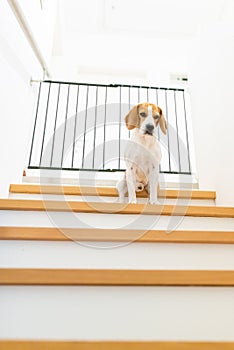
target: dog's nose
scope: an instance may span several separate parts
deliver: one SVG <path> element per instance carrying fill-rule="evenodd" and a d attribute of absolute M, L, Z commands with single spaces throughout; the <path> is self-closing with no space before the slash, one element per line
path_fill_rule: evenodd
<path fill-rule="evenodd" d="M 154 128 L 154 125 L 150 124 L 146 124 L 146 129 L 148 132 L 152 132 Z"/>

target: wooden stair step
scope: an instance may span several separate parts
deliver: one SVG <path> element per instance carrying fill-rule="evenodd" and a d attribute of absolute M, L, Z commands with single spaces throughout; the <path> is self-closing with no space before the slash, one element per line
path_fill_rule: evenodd
<path fill-rule="evenodd" d="M 234 271 L 224 270 L 130 270 L 124 269 L 120 270 L 114 269 L 61 269 L 17 268 L 0 268 L 0 285 L 44 285 L 57 286 L 62 285 L 73 286 L 78 285 L 101 286 L 234 286 Z"/>
<path fill-rule="evenodd" d="M 227 342 L 221 341 L 213 342 L 185 341 L 74 341 L 36 340 L 0 340 L 0 350 L 234 350 L 234 342 Z"/>
<path fill-rule="evenodd" d="M 234 218 L 234 207 L 203 206 L 187 206 L 179 205 L 137 204 L 115 203 L 89 202 L 64 201 L 46 200 L 36 200 L 14 199 L 0 199 L 0 210 L 14 210 L 37 211 L 68 211 L 88 213 L 103 213 L 134 214 L 157 215 L 189 216 L 200 217 L 213 217 Z"/>
<path fill-rule="evenodd" d="M 117 197 L 118 193 L 115 187 L 101 187 L 79 186 L 73 186 L 49 185 L 27 184 L 10 184 L 10 193 L 38 194 L 44 193 L 45 194 L 52 194 L 75 195 L 106 196 Z M 168 189 L 164 190 L 160 189 L 159 192 L 159 197 L 174 199 L 180 198 L 199 199 L 209 199 L 214 200 L 216 197 L 216 191 L 198 190 L 188 190 Z M 137 197 L 146 198 L 148 196 L 146 191 L 142 191 L 137 193 Z"/>
<path fill-rule="evenodd" d="M 37 227 L 25 227 L 3 226 L 0 229 L 0 240 L 27 240 L 50 241 L 68 241 L 72 240 L 85 241 L 108 242 L 118 242 L 131 241 L 143 243 L 193 243 L 224 244 L 234 244 L 234 231 L 211 231 L 177 230 L 169 233 L 164 230 L 147 230 L 144 234 L 142 230 L 117 229 L 89 228 L 67 228 Z"/>

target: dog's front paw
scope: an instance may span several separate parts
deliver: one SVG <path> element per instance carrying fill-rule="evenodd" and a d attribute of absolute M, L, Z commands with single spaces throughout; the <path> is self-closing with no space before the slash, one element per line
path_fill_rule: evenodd
<path fill-rule="evenodd" d="M 159 204 L 161 203 L 157 200 L 149 200 L 149 204 Z"/>
<path fill-rule="evenodd" d="M 129 199 L 128 203 L 131 204 L 136 204 L 137 203 L 136 199 Z"/>

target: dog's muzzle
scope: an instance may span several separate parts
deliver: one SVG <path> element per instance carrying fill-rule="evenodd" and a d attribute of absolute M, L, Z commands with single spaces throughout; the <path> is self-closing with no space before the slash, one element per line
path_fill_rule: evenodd
<path fill-rule="evenodd" d="M 145 134 L 152 135 L 154 130 L 154 125 L 150 124 L 146 124 L 145 127 Z"/>

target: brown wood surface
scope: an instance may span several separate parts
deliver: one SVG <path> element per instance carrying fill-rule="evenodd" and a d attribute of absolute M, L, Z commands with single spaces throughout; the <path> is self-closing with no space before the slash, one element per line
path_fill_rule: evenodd
<path fill-rule="evenodd" d="M 212 231 L 178 230 L 172 232 L 168 232 L 164 230 L 138 230 L 116 229 L 82 228 L 69 228 L 35 227 L 18 227 L 6 226 L 8 227 L 0 226 L 0 240 L 24 240 L 59 241 L 68 241 L 72 240 L 83 241 L 108 241 L 112 242 L 117 241 L 121 242 L 130 241 L 145 243 L 196 243 L 219 244 L 234 244 L 234 231 Z"/>
<path fill-rule="evenodd" d="M 172 342 L 144 341 L 85 341 L 52 341 L 30 340 L 26 341 L 18 340 L 0 340 L 0 350 L 234 350 L 234 342 L 182 342 L 176 341 Z"/>
<path fill-rule="evenodd" d="M 40 193 L 49 194 L 77 195 L 104 196 L 118 197 L 117 191 L 115 187 L 103 187 L 81 186 L 68 186 L 50 185 L 28 184 L 10 184 L 10 192 L 13 193 L 42 194 Z M 159 197 L 170 198 L 174 199 L 178 198 L 201 199 L 211 199 L 211 200 L 216 198 L 216 191 L 197 190 L 191 189 L 186 190 L 174 189 L 167 189 L 165 190 L 159 190 Z M 142 197 L 144 198 L 148 196 L 146 191 L 136 193 L 138 197 Z"/>
<path fill-rule="evenodd" d="M 66 201 L 44 200 L 36 200 L 14 199 L 0 199 L 0 210 L 13 210 L 36 211 L 68 211 L 90 213 L 107 213 L 130 214 L 162 215 L 205 217 L 219 217 L 234 218 L 234 207 L 203 206 L 177 206 L 173 205 L 131 204 L 116 203 L 88 202 Z"/>
<path fill-rule="evenodd" d="M 60 285 L 79 285 L 102 286 L 234 286 L 234 271 L 210 270 L 130 270 L 124 269 L 120 270 L 114 269 L 44 269 L 22 268 L 0 268 L 0 285 L 49 285 L 53 286 Z"/>

